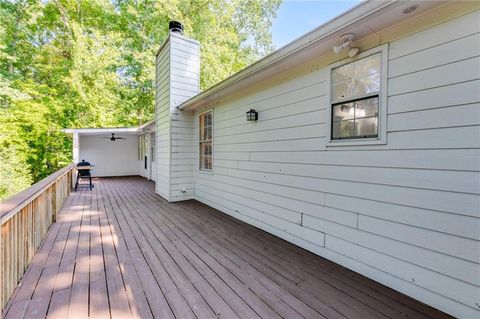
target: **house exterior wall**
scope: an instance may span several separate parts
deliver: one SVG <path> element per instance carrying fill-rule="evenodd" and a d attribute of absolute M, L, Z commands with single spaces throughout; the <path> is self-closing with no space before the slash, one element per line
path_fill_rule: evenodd
<path fill-rule="evenodd" d="M 96 135 L 90 136 L 83 135 L 79 137 L 79 161 L 84 159 L 95 166 L 91 174 L 96 177 L 111 176 L 121 176 L 138 175 L 138 139 L 136 135 L 125 135 L 126 139 L 118 139 L 114 142 L 104 138 L 105 137 Z"/>
<path fill-rule="evenodd" d="M 199 93 L 200 67 L 200 47 L 198 42 L 175 33 L 171 33 L 165 44 L 161 48 L 157 56 L 157 93 L 156 97 L 157 167 L 156 192 L 169 201 L 191 199 L 193 194 L 193 114 L 179 111 L 177 106 Z"/>
<path fill-rule="evenodd" d="M 160 194 L 163 198 L 168 198 L 170 193 L 170 112 L 170 63 L 169 59 L 170 43 L 166 42 L 161 51 L 157 54 L 156 61 L 156 78 L 155 115 L 156 131 L 157 133 L 156 140 L 157 162 L 159 163 L 156 168 L 156 193 Z"/>
<path fill-rule="evenodd" d="M 155 175 L 156 169 L 156 162 L 152 162 L 151 165 L 151 170 L 148 178 L 153 181 L 156 181 L 156 173 Z"/>
<path fill-rule="evenodd" d="M 216 101 L 214 109 L 213 173 L 198 171 L 198 114 L 210 108 L 195 111 L 194 126 L 194 198 L 215 208 L 351 269 L 446 312 L 462 318 L 480 318 L 480 78 L 480 58 L 479 11 L 473 11 L 420 31 L 399 36 L 388 44 L 387 119 L 387 144 L 379 145 L 329 147 L 326 136 L 329 119 L 329 67 L 324 63 L 304 65 L 279 81 L 223 101 Z M 259 113 L 258 123 L 246 122 L 244 113 L 254 107 Z"/>

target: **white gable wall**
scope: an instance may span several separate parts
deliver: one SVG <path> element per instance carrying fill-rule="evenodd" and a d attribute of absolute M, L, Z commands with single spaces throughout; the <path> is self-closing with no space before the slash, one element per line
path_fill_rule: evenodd
<path fill-rule="evenodd" d="M 455 316 L 470 318 L 480 317 L 480 126 L 480 38 L 478 24 L 480 13 L 476 11 L 389 43 L 387 123 L 387 144 L 371 146 L 327 147 L 329 72 L 327 68 L 318 69 L 312 64 L 310 72 L 230 100 L 216 103 L 214 110 L 214 148 L 213 173 L 198 172 L 198 114 L 204 110 L 198 110 L 195 115 L 194 198 L 209 205 L 367 276 Z M 259 121 L 255 123 L 246 122 L 244 113 L 254 107 L 259 113 Z"/>
<path fill-rule="evenodd" d="M 105 139 L 105 135 L 79 135 L 79 161 L 84 160 L 91 163 L 95 166 L 92 172 L 93 177 L 119 176 L 139 175 L 138 164 L 138 139 L 137 135 L 117 134 L 126 137 L 126 139 L 118 139 L 113 142 L 108 139 L 109 133 Z"/>

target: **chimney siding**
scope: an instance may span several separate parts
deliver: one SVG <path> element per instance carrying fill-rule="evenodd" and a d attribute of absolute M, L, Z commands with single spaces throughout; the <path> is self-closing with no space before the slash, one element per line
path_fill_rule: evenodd
<path fill-rule="evenodd" d="M 156 106 L 155 110 L 156 122 L 156 135 L 157 169 L 156 192 L 169 201 L 177 201 L 191 199 L 193 195 L 193 171 L 195 167 L 194 159 L 193 122 L 193 113 L 176 109 L 179 105 L 200 92 L 200 46 L 198 42 L 176 33 L 171 32 L 169 37 L 159 51 L 156 58 Z"/>

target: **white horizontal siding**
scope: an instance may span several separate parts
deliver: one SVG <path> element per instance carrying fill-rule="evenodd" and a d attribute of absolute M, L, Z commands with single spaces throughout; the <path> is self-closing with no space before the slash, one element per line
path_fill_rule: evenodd
<path fill-rule="evenodd" d="M 477 89 L 480 87 L 480 81 L 478 80 L 469 81 L 425 90 L 411 92 L 391 97 L 388 98 L 388 112 L 391 114 L 424 110 L 468 104 L 474 104 L 480 102 L 480 90 Z"/>
<path fill-rule="evenodd" d="M 395 114 L 391 114 L 388 118 L 388 123 L 387 123 L 389 132 L 425 129 L 456 127 L 467 126 L 474 126 L 478 124 L 478 120 L 480 117 L 480 103 L 461 105 L 453 107 L 446 107 L 430 110 L 422 110 L 415 112 L 411 112 Z"/>
<path fill-rule="evenodd" d="M 323 69 L 293 78 L 280 84 L 260 89 L 252 89 L 252 93 L 215 104 L 214 111 L 214 168 L 211 174 L 198 172 L 198 150 L 194 142 L 194 198 L 303 247 L 337 262 L 454 315 L 466 317 L 480 314 L 477 303 L 480 290 L 480 96 L 478 88 L 480 75 L 478 11 L 390 43 L 387 109 L 387 145 L 327 148 L 326 133 L 328 118 L 328 71 Z M 251 107 L 259 111 L 259 120 L 254 123 L 245 122 L 245 114 Z M 193 133 L 198 142 L 198 112 Z"/>
<path fill-rule="evenodd" d="M 228 169 L 227 175 L 237 178 L 265 183 L 264 187 L 270 184 L 288 186 L 308 190 L 315 190 L 327 193 L 331 193 L 387 202 L 423 208 L 472 216 L 476 217 L 480 217 L 480 203 L 478 195 L 453 192 L 447 192 L 434 189 L 424 189 L 408 187 L 395 186 L 386 184 L 375 184 L 371 182 L 369 178 L 365 178 L 362 182 L 327 179 L 322 178 L 298 176 L 243 170 Z M 443 180 L 443 183 L 448 183 L 448 180 Z"/>
<path fill-rule="evenodd" d="M 367 216 L 359 215 L 358 228 L 373 233 L 397 240 L 444 253 L 453 256 L 461 258 L 478 264 L 480 261 L 480 243 L 476 240 L 458 237 L 420 228 L 379 219 Z"/>
<path fill-rule="evenodd" d="M 313 247 L 312 251 L 344 266 L 378 281 L 410 296 L 422 296 L 421 300 L 435 308 L 447 310 L 451 313 L 461 314 L 462 318 L 476 318 L 479 312 L 473 308 L 465 306 L 452 299 L 446 298 L 439 298 L 437 294 L 417 284 L 414 276 L 410 280 L 406 280 L 396 275 L 392 275 L 389 271 L 384 271 L 385 267 L 376 268 L 378 257 L 374 262 L 370 262 L 368 258 L 376 258 L 375 251 L 362 247 L 358 245 L 326 234 L 325 239 L 325 248 L 321 247 Z M 395 265 L 385 264 L 389 267 L 401 267 L 400 263 Z M 365 257 L 360 256 L 365 252 L 368 253 Z M 381 254 L 382 257 L 387 258 L 389 255 Z M 354 250 L 353 253 L 348 253 L 349 250 Z M 396 261 L 392 257 L 390 260 Z"/>
<path fill-rule="evenodd" d="M 183 37 L 172 35 L 170 39 L 170 89 L 170 158 L 171 160 L 169 168 L 170 182 L 170 190 L 169 201 L 176 201 L 190 199 L 192 196 L 194 187 L 193 180 L 193 116 L 191 113 L 178 110 L 177 106 L 193 96 L 199 93 L 200 71 L 199 44 Z"/>
<path fill-rule="evenodd" d="M 480 34 L 478 33 L 448 42 L 442 43 L 436 46 L 401 57 L 394 59 L 390 61 L 388 70 L 389 78 L 393 78 L 399 76 L 411 73 L 417 73 L 421 70 L 429 69 L 459 61 L 466 60 L 478 56 L 478 48 L 480 45 Z"/>
<path fill-rule="evenodd" d="M 327 72 L 313 73 L 304 77 L 303 81 L 295 79 L 289 81 L 290 85 L 283 84 L 273 88 L 266 89 L 263 94 L 255 93 L 248 97 L 243 97 L 236 101 L 225 104 L 225 110 L 219 107 L 217 116 L 221 119 L 226 119 L 243 115 L 247 107 L 255 108 L 256 110 L 263 111 L 274 108 L 288 105 L 313 98 L 321 97 L 326 95 L 327 88 L 325 80 L 323 78 L 327 76 Z M 219 128 L 223 125 L 221 122 Z"/>
<path fill-rule="evenodd" d="M 389 96 L 392 96 L 409 92 L 433 88 L 441 86 L 470 81 L 478 79 L 480 68 L 480 58 L 478 56 L 468 59 L 435 67 L 428 69 L 415 72 L 393 78 L 389 80 L 388 92 Z"/>
<path fill-rule="evenodd" d="M 469 314 L 469 318 L 475 318 L 471 316 L 475 311 L 473 307 L 469 309 L 462 310 L 458 309 L 460 305 L 474 305 L 477 300 L 478 290 L 477 286 L 467 284 L 461 281 L 444 276 L 435 271 L 429 270 L 415 265 L 409 262 L 405 262 L 377 251 L 354 244 L 337 237 L 327 235 L 325 246 L 334 251 L 352 258 L 371 267 L 390 273 L 395 272 L 395 276 L 400 280 L 408 281 L 413 283 L 418 286 L 445 296 L 452 295 L 457 297 L 453 300 L 457 301 L 456 309 L 451 309 L 451 311 L 462 311 L 463 314 Z"/>
<path fill-rule="evenodd" d="M 407 225 L 415 226 L 420 228 L 433 230 L 439 232 L 472 239 L 476 240 L 480 240 L 480 235 L 478 219 L 475 217 L 448 213 L 402 205 L 353 197 L 334 194 L 326 194 L 325 206 L 332 207 L 354 212 L 366 216 L 370 216 Z M 432 220 L 437 221 L 432 224 Z"/>
<path fill-rule="evenodd" d="M 245 124 L 245 115 L 242 119 L 243 123 L 232 127 L 216 130 L 216 138 L 217 142 L 220 137 L 228 137 L 230 142 L 230 137 L 237 135 L 243 135 L 249 133 L 256 133 L 264 131 L 271 131 L 276 129 L 280 129 L 284 130 L 285 128 L 320 124 L 325 124 L 326 110 L 316 110 L 293 115 L 274 118 L 268 118 L 259 125 L 258 123 L 251 124 L 249 123 Z M 263 112 L 262 116 L 266 116 Z"/>
<path fill-rule="evenodd" d="M 456 149 L 452 150 L 446 149 L 442 150 L 434 149 L 412 150 L 390 150 L 386 151 L 381 149 L 369 150 L 364 151 L 357 148 L 357 150 L 335 151 L 330 150 L 323 153 L 315 152 L 277 152 L 273 153 L 265 152 L 258 152 L 244 153 L 246 157 L 254 161 L 276 162 L 299 163 L 329 165 L 342 165 L 355 166 L 378 167 L 391 167 L 421 169 L 439 169 L 457 171 L 480 171 L 480 164 L 477 160 L 480 155 L 480 150 L 476 149 Z"/>
<path fill-rule="evenodd" d="M 470 296 L 464 296 L 464 298 L 474 298 L 471 293 L 474 292 L 475 285 L 480 283 L 479 279 L 477 275 L 480 270 L 478 264 L 467 260 L 460 259 L 450 255 L 429 250 L 417 245 L 391 239 L 368 231 L 353 229 L 334 223 L 309 216 L 304 216 L 303 223 L 305 227 L 318 230 L 329 235 L 387 255 L 402 262 L 407 262 L 416 266 L 435 270 L 438 274 L 440 282 L 434 283 L 444 285 L 446 290 L 453 281 L 453 286 L 464 287 L 470 292 Z M 426 288 L 433 283 L 426 283 L 425 288 Z"/>
<path fill-rule="evenodd" d="M 374 184 L 380 184 L 418 188 L 443 190 L 476 194 L 480 194 L 480 186 L 478 182 L 480 179 L 480 172 L 432 170 L 425 170 L 420 172 L 414 169 L 405 169 L 374 167 L 343 166 L 333 165 L 310 165 L 279 163 L 270 163 L 249 161 L 239 163 L 238 168 L 243 170 L 274 173 L 284 175 L 289 175 L 297 177 L 311 177 L 321 179 L 341 180 L 345 181 L 360 182 L 367 181 Z M 450 180 L 450 184 L 442 184 L 446 180 Z"/>
<path fill-rule="evenodd" d="M 156 182 L 156 192 L 167 199 L 170 192 L 170 173 L 169 175 L 170 158 L 169 154 L 170 150 L 170 116 L 169 112 L 170 104 L 170 75 L 169 70 L 170 66 L 169 61 L 170 44 L 166 43 L 162 50 L 156 57 L 156 103 L 155 107 L 156 121 L 156 137 L 155 141 L 156 161 L 156 165 L 154 175 L 156 175 L 154 179 Z"/>
<path fill-rule="evenodd" d="M 260 211 L 243 204 L 232 201 L 215 192 L 210 192 L 207 190 L 197 189 L 196 190 L 197 200 L 210 202 L 213 207 L 228 207 L 228 210 L 236 213 L 235 215 L 241 215 L 257 222 L 255 224 L 264 225 L 271 229 L 276 229 L 280 233 L 284 233 L 291 239 L 292 235 L 315 245 L 322 246 L 324 243 L 324 236 L 317 231 L 309 230 L 301 226 L 267 214 L 265 214 Z"/>
<path fill-rule="evenodd" d="M 445 23 L 440 24 L 432 28 L 413 34 L 407 36 L 392 43 L 391 42 L 389 58 L 393 59 L 410 54 L 418 54 L 427 49 L 440 46 L 444 43 L 454 41 L 479 32 L 478 22 L 480 19 L 480 11 L 475 11 L 458 18 L 454 19 Z"/>

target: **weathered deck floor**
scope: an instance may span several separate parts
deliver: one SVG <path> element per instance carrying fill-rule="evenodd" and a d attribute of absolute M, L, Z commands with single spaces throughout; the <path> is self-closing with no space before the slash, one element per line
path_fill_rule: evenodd
<path fill-rule="evenodd" d="M 153 184 L 140 177 L 98 179 L 93 191 L 82 189 L 70 196 L 63 209 L 6 308 L 5 318 L 183 318 L 348 318 L 439 318 L 447 316 L 379 284 L 195 201 L 169 204 L 153 192 Z"/>

